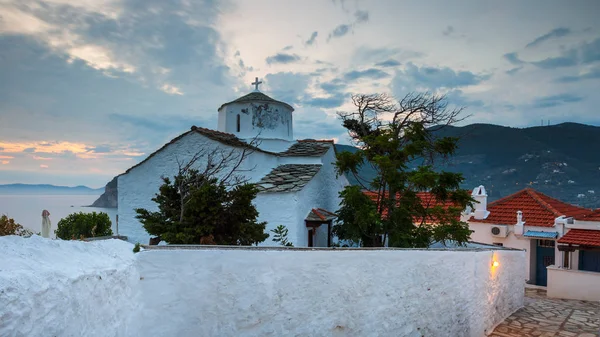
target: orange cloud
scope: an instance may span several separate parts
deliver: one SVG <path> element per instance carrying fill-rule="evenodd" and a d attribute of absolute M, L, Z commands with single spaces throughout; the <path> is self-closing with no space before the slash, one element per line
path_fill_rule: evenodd
<path fill-rule="evenodd" d="M 4 153 L 33 153 L 56 154 L 63 154 L 68 153 L 73 154 L 77 157 L 83 159 L 97 159 L 105 157 L 107 155 L 120 155 L 134 157 L 145 155 L 143 153 L 129 147 L 124 147 L 118 148 L 110 152 L 94 152 L 90 150 L 96 147 L 89 144 L 63 141 L 47 142 L 49 141 L 23 142 L 14 142 L 12 143 L 0 141 L 0 147 Z M 33 160 L 51 160 L 54 158 L 33 155 Z M 0 156 L 0 159 L 13 159 L 13 156 Z"/>
<path fill-rule="evenodd" d="M 42 164 L 41 163 L 40 168 L 46 169 L 50 166 L 46 165 Z"/>
<path fill-rule="evenodd" d="M 44 161 L 48 160 L 52 160 L 54 158 L 47 157 L 43 157 L 34 155 L 32 158 L 35 160 L 44 160 Z"/>
<path fill-rule="evenodd" d="M 10 161 L 8 160 L 3 160 L 2 159 L 1 164 L 5 165 L 10 163 Z"/>
<path fill-rule="evenodd" d="M 12 159 L 15 157 L 11 156 L 8 156 L 0 155 L 0 159 Z"/>

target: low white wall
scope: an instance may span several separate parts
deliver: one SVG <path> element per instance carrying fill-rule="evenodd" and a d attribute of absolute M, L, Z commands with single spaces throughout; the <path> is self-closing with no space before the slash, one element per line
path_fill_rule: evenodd
<path fill-rule="evenodd" d="M 139 275 L 134 265 L 133 245 L 120 240 L 111 240 L 91 242 L 52 240 L 35 236 L 28 238 L 9 236 L 0 238 L 0 336 L 5 337 L 21 336 L 34 337 L 58 336 L 62 337 L 77 336 L 128 336 L 122 332 L 127 319 L 134 311 L 139 309 L 131 299 L 139 281 Z"/>
<path fill-rule="evenodd" d="M 137 302 L 143 310 L 136 311 L 127 330 L 140 336 L 283 336 L 292 334 L 296 336 L 464 336 L 481 337 L 507 316 L 523 305 L 525 258 L 523 251 L 439 251 L 393 250 L 330 251 L 315 250 L 150 250 L 138 254 L 137 266 L 141 277 Z M 497 267 L 491 267 L 493 259 L 501 264 Z"/>
<path fill-rule="evenodd" d="M 600 273 L 587 271 L 563 269 L 552 266 L 547 267 L 548 277 L 547 296 L 554 298 L 570 299 L 596 301 L 600 301 Z"/>

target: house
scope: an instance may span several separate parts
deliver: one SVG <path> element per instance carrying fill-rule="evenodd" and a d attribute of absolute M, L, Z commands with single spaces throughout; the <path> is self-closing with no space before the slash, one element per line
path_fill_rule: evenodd
<path fill-rule="evenodd" d="M 237 170 L 241 177 L 251 183 L 256 183 L 260 191 L 254 202 L 259 214 L 258 220 L 267 222 L 267 232 L 281 224 L 288 228 L 288 240 L 298 247 L 325 247 L 331 245 L 331 225 L 340 202 L 339 192 L 349 184 L 345 176 L 337 176 L 334 167 L 335 149 L 333 140 L 293 140 L 293 107 L 285 102 L 278 101 L 259 91 L 257 86 L 261 83 L 257 78 L 255 91 L 222 105 L 218 110 L 218 130 L 213 130 L 195 126 L 175 138 L 118 177 L 118 219 L 122 227 L 134 227 L 136 232 L 127 235 L 147 243 L 150 237 L 136 218 L 135 208 L 144 208 L 155 212 L 158 206 L 152 200 L 162 183 L 161 176 L 172 177 L 178 174 L 179 164 L 188 162 L 201 151 L 220 151 L 224 153 L 244 153 L 244 158 Z M 209 165 L 206 156 L 200 156 L 193 167 L 205 167 Z M 276 245 L 270 238 L 261 245 Z"/>
<path fill-rule="evenodd" d="M 474 209 L 465 211 L 464 218 L 473 232 L 470 237 L 473 241 L 526 250 L 527 259 L 526 272 L 528 283 L 543 286 L 548 286 L 549 294 L 555 277 L 548 277 L 554 270 L 576 272 L 584 274 L 593 273 L 592 278 L 600 285 L 600 212 L 572 205 L 550 197 L 531 188 L 527 188 L 488 204 L 486 190 L 482 185 L 473 190 L 472 196 L 477 202 Z M 572 274 L 568 281 L 572 287 L 579 284 Z M 595 287 L 598 298 L 600 301 L 600 288 Z M 559 297 L 570 298 L 563 293 Z"/>

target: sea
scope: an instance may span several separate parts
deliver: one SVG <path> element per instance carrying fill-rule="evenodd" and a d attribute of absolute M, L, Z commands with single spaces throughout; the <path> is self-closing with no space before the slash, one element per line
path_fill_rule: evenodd
<path fill-rule="evenodd" d="M 100 195 L 36 195 L 0 195 L 0 215 L 4 214 L 13 219 L 18 223 L 36 233 L 41 232 L 42 217 L 41 215 L 43 210 L 47 210 L 50 212 L 51 228 L 51 237 L 54 238 L 54 230 L 56 230 L 58 221 L 72 213 L 81 212 L 102 212 L 107 213 L 111 220 L 113 233 L 117 234 L 116 222 L 117 208 L 104 208 L 86 207 L 86 205 L 91 205 Z M 127 235 L 129 228 L 119 228 L 119 235 Z M 133 237 L 127 240 L 133 242 Z"/>

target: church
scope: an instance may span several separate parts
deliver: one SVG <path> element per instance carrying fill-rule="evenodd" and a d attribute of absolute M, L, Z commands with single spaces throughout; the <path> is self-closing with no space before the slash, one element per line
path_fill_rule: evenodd
<path fill-rule="evenodd" d="M 228 154 L 232 151 L 247 151 L 237 170 L 244 179 L 251 183 L 255 183 L 260 191 L 254 201 L 259 215 L 258 220 L 267 222 L 266 231 L 271 236 L 259 245 L 274 246 L 271 230 L 282 224 L 288 228 L 288 239 L 295 247 L 329 247 L 332 243 L 332 225 L 341 200 L 339 194 L 349 183 L 345 176 L 337 176 L 335 170 L 335 149 L 333 140 L 317 140 L 313 139 L 293 140 L 293 107 L 285 102 L 278 101 L 259 91 L 258 87 L 262 82 L 256 78 L 254 91 L 230 102 L 222 104 L 218 109 L 218 129 L 214 130 L 195 126 L 175 138 L 118 177 L 118 221 L 120 227 L 130 229 L 128 235 L 141 243 L 149 243 L 150 236 L 136 218 L 135 208 L 144 208 L 150 211 L 158 211 L 157 204 L 151 200 L 159 190 L 163 182 L 161 177 L 174 177 L 178 172 L 180 163 L 190 162 L 202 149 L 216 149 Z M 193 165 L 199 167 L 208 165 L 205 157 L 197 160 Z"/>

